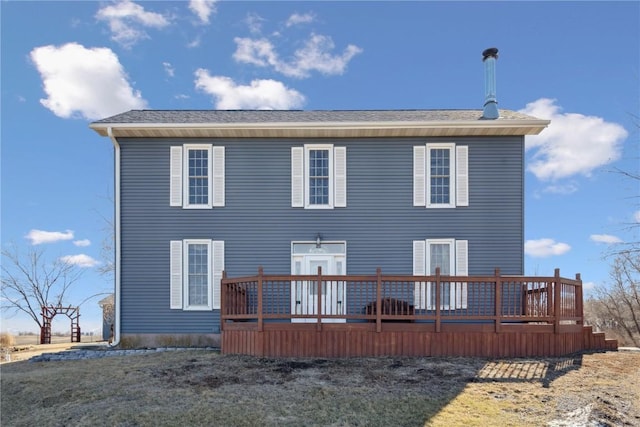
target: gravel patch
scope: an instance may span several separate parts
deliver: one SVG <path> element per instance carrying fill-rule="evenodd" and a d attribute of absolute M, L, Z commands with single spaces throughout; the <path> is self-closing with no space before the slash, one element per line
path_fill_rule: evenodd
<path fill-rule="evenodd" d="M 174 347 L 157 347 L 159 348 L 139 349 L 75 349 L 58 352 L 44 353 L 30 358 L 29 363 L 40 362 L 67 361 L 76 360 L 82 360 L 106 358 L 111 357 L 126 356 L 145 355 L 157 353 L 170 352 L 205 351 L 219 352 L 219 348 L 209 347 L 186 347 L 182 348 Z"/>

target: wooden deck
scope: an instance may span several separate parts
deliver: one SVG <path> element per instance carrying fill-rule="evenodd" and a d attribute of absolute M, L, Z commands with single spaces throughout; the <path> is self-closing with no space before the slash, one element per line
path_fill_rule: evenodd
<path fill-rule="evenodd" d="M 373 276 L 323 276 L 320 270 L 317 275 L 296 276 L 265 275 L 260 268 L 256 276 L 239 278 L 223 277 L 221 290 L 222 352 L 226 354 L 244 354 L 269 357 L 330 357 L 409 356 L 517 357 L 560 356 L 583 351 L 617 350 L 617 343 L 583 325 L 582 300 L 582 285 L 579 274 L 575 279 L 562 278 L 557 269 L 554 276 L 540 277 L 502 276 L 497 269 L 493 276 L 441 276 L 437 271 L 435 276 L 384 276 L 379 269 Z M 317 289 L 322 289 L 321 298 L 317 298 Z"/>

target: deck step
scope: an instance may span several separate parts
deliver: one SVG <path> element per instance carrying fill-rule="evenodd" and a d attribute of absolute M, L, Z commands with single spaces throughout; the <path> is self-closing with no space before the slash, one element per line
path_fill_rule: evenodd
<path fill-rule="evenodd" d="M 590 326 L 583 327 L 584 347 L 585 350 L 617 351 L 618 347 L 618 343 L 616 339 L 607 339 L 604 332 L 593 332 L 593 328 Z"/>

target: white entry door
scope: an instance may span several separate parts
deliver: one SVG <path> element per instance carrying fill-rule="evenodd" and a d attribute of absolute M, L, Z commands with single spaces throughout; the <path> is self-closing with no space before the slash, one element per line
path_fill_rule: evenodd
<path fill-rule="evenodd" d="M 343 281 L 324 281 L 319 284 L 317 280 L 292 282 L 292 313 L 300 315 L 318 315 L 318 298 L 320 298 L 323 315 L 344 315 L 346 310 L 346 292 Z M 295 269 L 294 274 L 311 275 L 317 275 L 319 267 L 323 275 L 342 275 L 344 267 L 344 257 L 331 254 L 305 254 L 307 255 L 296 256 L 294 260 Z M 299 318 L 291 320 L 295 322 L 316 322 L 317 318 Z M 323 322 L 346 322 L 345 318 L 323 319 Z"/>

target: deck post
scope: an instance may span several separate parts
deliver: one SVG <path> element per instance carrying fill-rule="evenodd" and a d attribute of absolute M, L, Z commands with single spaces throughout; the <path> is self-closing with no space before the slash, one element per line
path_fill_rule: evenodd
<path fill-rule="evenodd" d="M 223 285 L 223 281 L 227 278 L 226 272 L 224 269 L 222 272 L 222 279 L 220 283 L 220 310 L 221 316 L 220 329 L 221 333 L 224 330 L 225 318 L 226 313 L 227 315 L 226 300 L 228 297 L 227 287 Z"/>
<path fill-rule="evenodd" d="M 317 331 L 322 331 L 322 267 L 318 265 L 317 276 L 316 288 L 317 302 Z"/>
<path fill-rule="evenodd" d="M 554 275 L 554 302 L 553 300 L 554 308 L 554 333 L 559 335 L 560 331 L 561 307 L 561 286 L 560 269 L 556 267 Z"/>
<path fill-rule="evenodd" d="M 259 265 L 258 270 L 258 279 L 257 283 L 258 301 L 258 308 L 257 306 L 258 314 L 258 332 L 263 332 L 263 273 L 263 267 Z"/>
<path fill-rule="evenodd" d="M 502 307 L 501 301 L 502 293 L 502 284 L 500 268 L 495 268 L 495 318 L 494 323 L 495 332 L 499 333 L 501 329 Z"/>
<path fill-rule="evenodd" d="M 379 266 L 376 271 L 377 278 L 376 299 L 376 332 L 381 332 L 381 315 L 382 307 L 381 296 L 382 278 L 381 273 L 381 269 Z"/>
<path fill-rule="evenodd" d="M 440 310 L 441 304 L 441 286 L 440 267 L 436 267 L 436 298 L 435 305 L 436 303 L 435 312 L 436 310 L 435 329 L 437 333 L 441 332 L 441 308 Z"/>
<path fill-rule="evenodd" d="M 580 282 L 576 288 L 575 296 L 576 300 L 576 313 L 580 318 L 580 324 L 584 325 L 584 317 L 583 294 L 583 289 L 582 285 L 581 274 L 577 272 L 576 277 L 576 281 Z"/>

